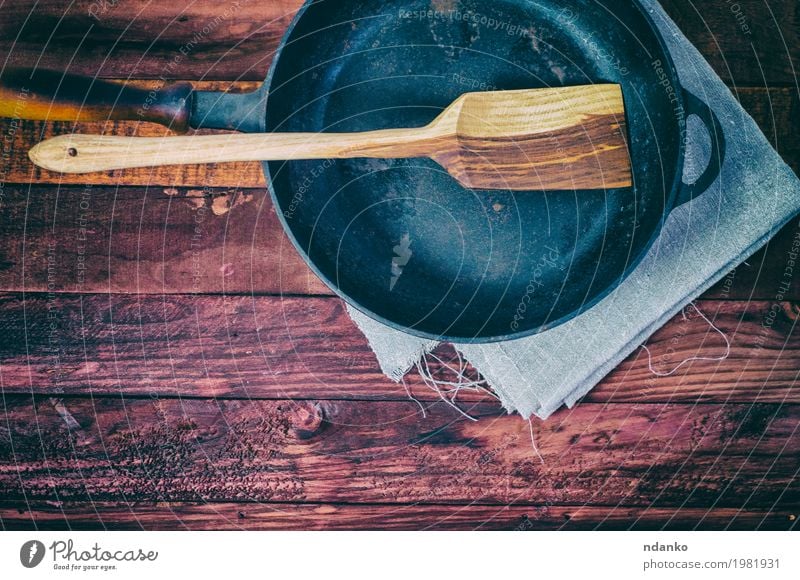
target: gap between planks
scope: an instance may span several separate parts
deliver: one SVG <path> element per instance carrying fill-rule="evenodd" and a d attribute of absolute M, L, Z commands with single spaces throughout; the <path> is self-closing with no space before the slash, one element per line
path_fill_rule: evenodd
<path fill-rule="evenodd" d="M 16 502 L 0 502 L 0 529 L 271 529 L 393 529 L 397 530 L 448 529 L 495 529 L 500 530 L 567 529 L 735 529 L 786 530 L 795 527 L 796 514 L 789 510 L 744 510 L 716 508 L 679 509 L 620 507 L 613 505 L 544 505 L 484 507 L 467 504 L 381 504 L 336 502 L 326 504 L 270 502 L 266 503 L 230 502 L 209 504 L 177 503 L 128 504 L 107 502 L 48 504 L 33 501 L 21 508 Z"/>

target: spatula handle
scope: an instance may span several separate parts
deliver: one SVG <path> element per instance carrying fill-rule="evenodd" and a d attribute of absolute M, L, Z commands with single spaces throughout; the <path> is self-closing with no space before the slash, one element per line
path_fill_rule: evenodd
<path fill-rule="evenodd" d="M 432 129 L 425 127 L 412 129 L 393 129 L 360 133 L 341 133 L 228 134 L 224 135 L 161 137 L 156 138 L 82 135 L 78 134 L 60 136 L 43 141 L 29 151 L 29 156 L 35 164 L 49 170 L 65 173 L 85 173 L 97 171 L 182 164 L 214 163 L 244 161 L 313 159 L 356 157 L 399 158 L 425 156 L 431 153 L 441 139 Z"/>

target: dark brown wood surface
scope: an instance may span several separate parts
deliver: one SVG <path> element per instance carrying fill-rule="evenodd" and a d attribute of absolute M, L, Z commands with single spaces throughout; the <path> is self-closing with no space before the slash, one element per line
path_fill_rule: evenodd
<path fill-rule="evenodd" d="M 5 316 L 0 321 L 3 388 L 7 394 L 53 394 L 113 396 L 121 392 L 136 397 L 211 397 L 257 399 L 408 400 L 404 387 L 382 376 L 366 341 L 346 314 L 342 301 L 331 297 L 298 297 L 107 295 L 35 295 L 5 294 L 0 301 Z M 595 403 L 733 402 L 800 403 L 800 389 L 795 388 L 800 365 L 800 337 L 796 331 L 798 305 L 788 302 L 699 301 L 696 306 L 731 339 L 731 354 L 725 361 L 694 361 L 669 376 L 654 376 L 649 365 L 662 374 L 671 371 L 680 361 L 692 357 L 721 357 L 726 351 L 725 340 L 691 307 L 652 336 L 648 342 L 651 360 L 643 349 L 634 353 L 584 398 Z M 428 401 L 440 400 L 413 372 L 406 381 L 416 398 Z M 489 401 L 488 396 L 464 390 L 458 397 L 462 402 Z M 440 363 L 431 367 L 444 379 L 448 374 Z M 441 348 L 442 359 L 454 358 L 451 349 Z"/>
<path fill-rule="evenodd" d="M 286 25 L 303 0 L 271 0 L 264 2 L 241 0 L 162 2 L 155 1 L 107 3 L 109 8 L 90 11 L 94 0 L 77 0 L 68 4 L 54 0 L 18 0 L 3 4 L 4 19 L 0 23 L 0 53 L 11 55 L 9 62 L 15 66 L 39 65 L 71 72 L 114 78 L 166 78 L 263 80 Z M 741 20 L 726 0 L 665 0 L 664 7 L 689 38 L 706 57 L 721 77 L 732 85 L 762 85 L 794 86 L 800 50 L 797 3 L 790 1 L 739 0 Z M 218 17 L 217 23 L 205 35 L 197 33 Z M 182 47 L 186 53 L 175 66 L 171 64 Z"/>
<path fill-rule="evenodd" d="M 164 135 L 168 130 L 146 123 L 59 123 L 0 120 L 0 229 L 0 528 L 9 529 L 794 529 L 800 509 L 800 388 L 800 339 L 795 327 L 800 313 L 800 276 L 793 274 L 788 290 L 781 286 L 800 227 L 796 219 L 700 300 L 647 340 L 652 358 L 639 348 L 573 409 L 564 409 L 545 422 L 509 416 L 486 391 L 461 391 L 457 401 L 473 422 L 445 403 L 412 372 L 405 387 L 383 377 L 365 340 L 347 316 L 342 303 L 308 270 L 280 228 L 257 164 L 204 165 L 64 176 L 32 168 L 25 151 L 43 137 L 72 131 L 127 135 Z M 281 34 L 301 0 L 108 3 L 22 0 L 1 5 L 0 50 L 13 66 L 39 64 L 152 87 L 159 77 L 187 80 L 204 89 L 251 90 L 263 78 Z M 666 0 L 665 8 L 704 54 L 793 169 L 800 170 L 800 104 L 795 74 L 800 64 L 800 7 L 793 1 L 741 0 L 738 13 L 725 0 Z M 732 342 L 727 360 L 696 360 L 663 377 L 686 357 L 720 358 L 726 341 L 698 313 L 703 312 Z M 225 18 L 199 39 L 195 33 L 220 15 Z M 177 67 L 169 64 L 189 42 L 195 42 Z M 452 364 L 455 352 L 443 346 L 437 356 Z M 435 377 L 450 376 L 439 362 L 431 367 Z"/>
<path fill-rule="evenodd" d="M 6 499 L 56 501 L 217 501 L 390 503 L 442 503 L 653 506 L 720 507 L 764 506 L 782 496 L 781 506 L 800 509 L 800 481 L 797 477 L 800 406 L 764 404 L 616 404 L 607 406 L 584 403 L 553 421 L 535 423 L 534 435 L 542 460 L 533 453 L 528 421 L 505 414 L 493 403 L 475 403 L 465 408 L 478 421 L 470 421 L 442 401 L 429 407 L 426 418 L 414 402 L 254 400 L 74 398 L 5 396 L 2 406 L 12 443 L 0 443 L 0 482 Z"/>

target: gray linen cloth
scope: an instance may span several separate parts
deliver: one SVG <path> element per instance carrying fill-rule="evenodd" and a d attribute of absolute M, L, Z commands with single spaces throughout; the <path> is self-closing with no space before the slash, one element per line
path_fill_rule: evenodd
<path fill-rule="evenodd" d="M 727 155 L 719 178 L 701 195 L 671 213 L 660 236 L 643 261 L 619 287 L 596 306 L 567 323 L 531 337 L 492 344 L 454 344 L 455 348 L 480 372 L 508 412 L 545 419 L 563 405 L 572 406 L 661 326 L 765 243 L 800 210 L 800 181 L 772 148 L 751 117 L 741 107 L 725 85 L 655 0 L 641 0 L 661 31 L 673 57 L 683 86 L 713 107 L 720 120 L 727 143 Z M 348 307 L 349 314 L 368 339 L 383 372 L 397 382 L 437 343 L 417 338 L 379 323 Z M 688 120 L 688 149 L 684 179 L 690 183 L 705 166 L 710 156 L 710 136 L 693 115 Z"/>

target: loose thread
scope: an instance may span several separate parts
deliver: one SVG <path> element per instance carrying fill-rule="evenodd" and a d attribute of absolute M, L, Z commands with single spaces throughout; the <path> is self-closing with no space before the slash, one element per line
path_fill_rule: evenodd
<path fill-rule="evenodd" d="M 535 440 L 534 432 L 531 417 L 527 421 L 529 425 L 530 434 L 532 446 L 535 453 L 538 457 L 543 466 L 546 463 L 539 451 L 538 447 Z"/>
<path fill-rule="evenodd" d="M 477 421 L 477 418 L 473 417 L 464 411 L 452 401 L 446 397 L 444 391 L 437 385 L 437 380 L 432 377 L 426 358 L 423 357 L 417 364 L 417 368 L 418 372 L 422 378 L 425 385 L 435 392 L 444 402 L 455 410 L 464 417 L 472 421 Z M 422 363 L 425 365 L 423 369 Z"/>
<path fill-rule="evenodd" d="M 401 377 L 401 381 L 408 397 L 418 405 L 422 413 L 423 418 L 426 418 L 427 416 L 426 410 L 424 406 L 411 392 L 410 388 L 406 382 L 404 377 Z"/>
<path fill-rule="evenodd" d="M 478 421 L 478 419 L 465 412 L 456 402 L 456 398 L 461 391 L 466 390 L 483 393 L 499 400 L 498 396 L 490 390 L 484 379 L 472 379 L 467 375 L 469 368 L 467 362 L 456 349 L 457 368 L 441 358 L 432 352 L 423 355 L 416 363 L 417 370 L 425 385 L 438 395 L 440 399 L 470 421 Z M 454 374 L 455 380 L 446 380 L 435 378 L 430 366 L 430 358 L 440 364 L 442 368 Z M 545 462 L 536 443 L 532 419 L 527 419 L 533 452 L 544 466 Z M 422 404 L 413 396 L 407 383 L 403 378 L 402 382 L 409 398 L 415 401 L 423 411 L 425 417 L 425 411 Z"/>
<path fill-rule="evenodd" d="M 652 355 L 650 350 L 647 345 L 642 344 L 640 348 L 644 349 L 648 356 L 648 367 L 651 373 L 657 376 L 662 377 L 671 376 L 687 363 L 695 361 L 724 361 L 729 357 L 731 349 L 731 344 L 729 339 L 726 334 L 713 323 L 697 306 L 693 301 L 690 305 L 695 309 L 702 319 L 708 323 L 714 330 L 722 336 L 726 343 L 726 350 L 724 354 L 718 357 L 692 356 L 679 363 L 675 368 L 668 372 L 657 371 L 652 364 Z M 687 320 L 685 307 L 682 311 L 683 320 Z"/>
<path fill-rule="evenodd" d="M 487 388 L 486 383 L 483 379 L 473 380 L 467 375 L 468 364 L 456 349 L 457 368 L 433 353 L 428 353 L 420 358 L 416 364 L 417 371 L 426 386 L 438 395 L 441 400 L 456 410 L 459 414 L 472 421 L 478 420 L 466 412 L 456 403 L 457 396 L 463 390 L 470 390 L 474 392 L 481 392 L 497 399 L 498 397 Z M 442 368 L 455 375 L 455 380 L 445 380 L 434 377 L 430 364 L 431 359 L 440 364 Z"/>

